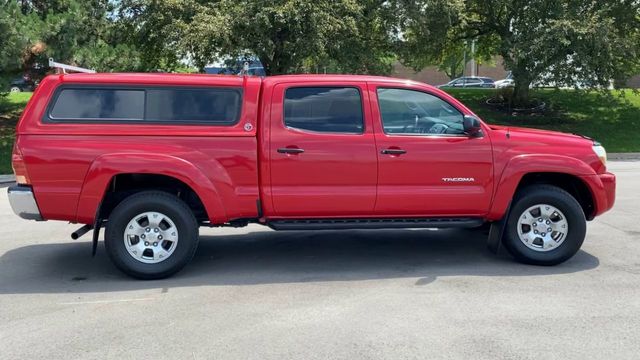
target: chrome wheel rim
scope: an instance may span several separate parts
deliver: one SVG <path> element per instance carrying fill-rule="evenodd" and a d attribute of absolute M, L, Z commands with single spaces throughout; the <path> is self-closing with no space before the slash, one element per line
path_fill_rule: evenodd
<path fill-rule="evenodd" d="M 537 204 L 526 209 L 519 217 L 517 230 L 519 238 L 526 247 L 539 252 L 545 252 L 553 250 L 557 248 L 563 243 L 567 236 L 569 229 L 569 224 L 564 214 L 557 208 L 551 205 L 545 204 Z"/>
<path fill-rule="evenodd" d="M 178 230 L 173 221 L 167 216 L 159 212 L 145 212 L 134 216 L 125 228 L 124 235 L 124 243 L 128 253 L 136 260 L 143 263 L 152 264 L 161 262 L 166 260 L 172 255 L 176 248 L 178 241 Z"/>

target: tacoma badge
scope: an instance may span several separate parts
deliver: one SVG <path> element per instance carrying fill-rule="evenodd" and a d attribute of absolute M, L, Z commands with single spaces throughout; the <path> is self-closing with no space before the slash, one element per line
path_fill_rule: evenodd
<path fill-rule="evenodd" d="M 459 177 L 455 178 L 443 178 L 441 179 L 445 182 L 474 182 L 475 180 L 474 178 L 470 177 Z"/>

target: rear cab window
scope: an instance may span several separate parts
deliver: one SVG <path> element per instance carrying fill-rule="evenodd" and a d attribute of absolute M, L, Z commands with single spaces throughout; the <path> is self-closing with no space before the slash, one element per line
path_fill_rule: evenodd
<path fill-rule="evenodd" d="M 67 120 L 74 119 L 78 120 L 82 119 L 87 120 L 144 120 L 144 100 L 145 94 L 143 90 L 92 89 L 71 89 L 62 89 L 59 93 L 49 113 L 49 117 L 53 120 Z"/>
<path fill-rule="evenodd" d="M 45 122 L 114 123 L 169 124 L 233 125 L 239 121 L 242 105 L 242 92 L 241 88 L 217 87 L 161 87 L 143 86 L 137 87 L 103 86 L 88 86 L 64 85 L 57 89 L 45 117 Z"/>

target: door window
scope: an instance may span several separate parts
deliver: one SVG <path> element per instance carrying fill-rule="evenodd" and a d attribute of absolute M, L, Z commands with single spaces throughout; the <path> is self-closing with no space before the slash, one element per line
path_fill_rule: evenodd
<path fill-rule="evenodd" d="M 364 128 L 361 96 L 358 89 L 349 87 L 298 87 L 286 89 L 284 104 L 284 122 L 287 127 L 303 130 L 318 132 L 337 133 L 363 133 Z"/>
<path fill-rule="evenodd" d="M 388 134 L 433 135 L 464 135 L 463 116 L 457 109 L 447 102 L 433 95 L 418 91 L 404 89 L 378 88 L 377 92 L 379 105 L 384 131 Z"/>

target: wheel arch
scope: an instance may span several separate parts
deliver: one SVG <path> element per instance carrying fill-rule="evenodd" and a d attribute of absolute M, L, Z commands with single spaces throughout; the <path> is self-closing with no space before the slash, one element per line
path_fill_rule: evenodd
<path fill-rule="evenodd" d="M 103 211 L 103 205 L 108 212 L 123 199 L 122 194 L 131 194 L 139 191 L 152 189 L 175 193 L 186 201 L 194 211 L 202 210 L 205 218 L 212 223 L 221 223 L 226 221 L 226 214 L 219 194 L 211 180 L 193 164 L 183 159 L 168 155 L 146 154 L 111 154 L 101 156 L 93 161 L 86 175 L 78 202 L 76 216 L 77 222 L 90 224 L 94 222 L 99 210 Z M 104 213 L 99 216 L 105 218 Z"/>
<path fill-rule="evenodd" d="M 555 186 L 564 190 L 574 197 L 583 210 L 585 217 L 589 220 L 593 219 L 595 212 L 595 207 L 594 198 L 586 183 L 578 176 L 563 173 L 543 172 L 526 173 L 520 180 L 515 191 L 516 193 L 526 187 L 538 184 L 542 184 Z"/>
<path fill-rule="evenodd" d="M 173 194 L 186 203 L 193 213 L 199 223 L 210 220 L 205 207 L 202 201 L 196 192 L 186 183 L 176 178 L 167 175 L 151 173 L 120 173 L 113 176 L 108 184 L 98 210 L 101 218 L 107 219 L 114 208 L 127 197 L 140 192 L 150 190 L 155 190 Z"/>
<path fill-rule="evenodd" d="M 523 155 L 511 159 L 504 169 L 500 178 L 496 183 L 495 195 L 488 216 L 488 220 L 493 221 L 501 219 L 506 213 L 508 206 L 519 189 L 534 184 L 544 184 L 557 186 L 571 194 L 580 204 L 588 221 L 594 218 L 596 211 L 596 206 L 594 196 L 588 184 L 583 180 L 581 176 L 595 175 L 595 171 L 586 163 L 575 158 L 558 155 Z"/>

